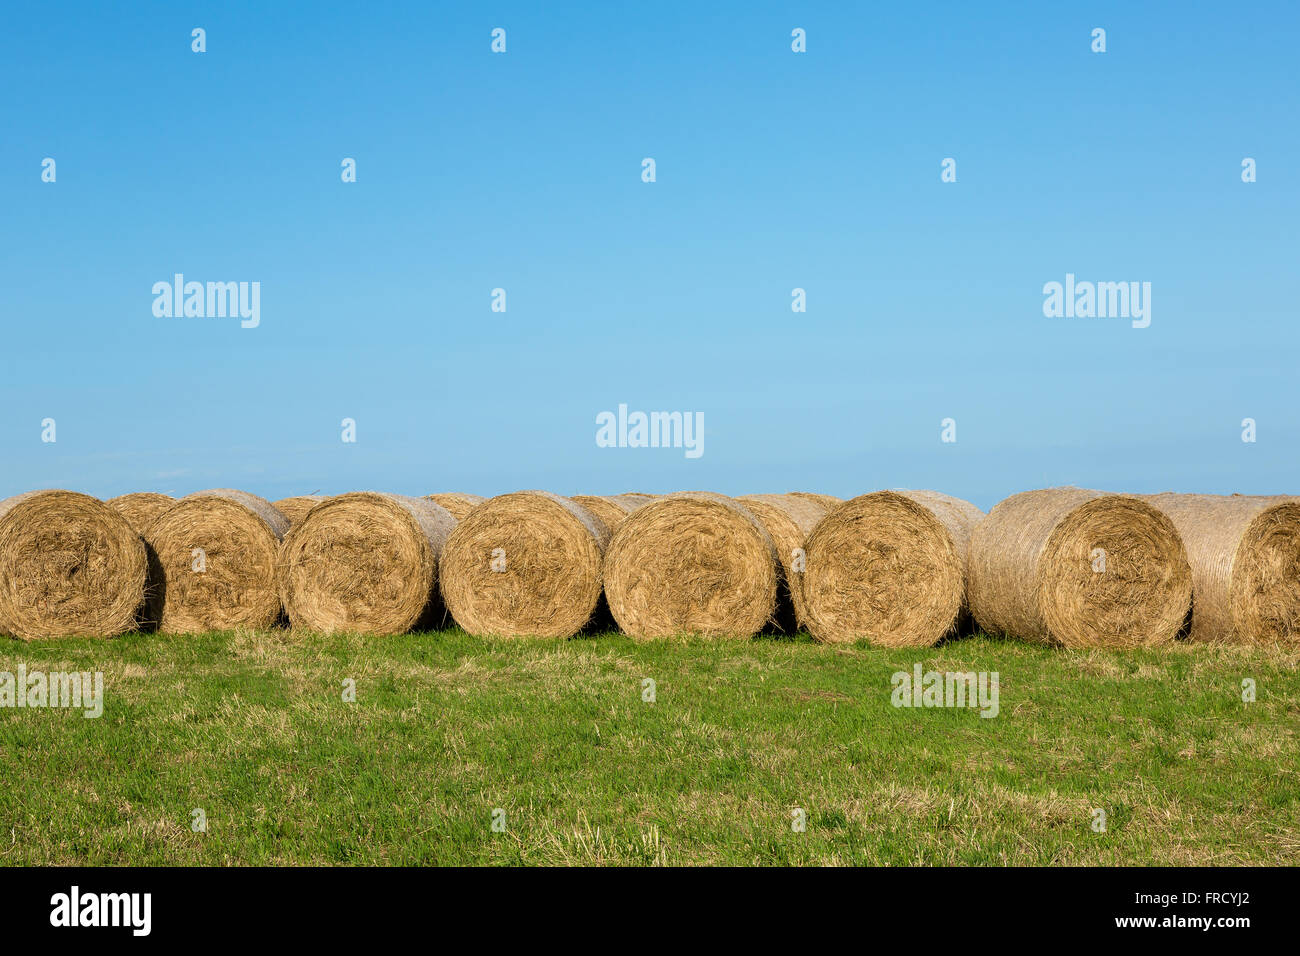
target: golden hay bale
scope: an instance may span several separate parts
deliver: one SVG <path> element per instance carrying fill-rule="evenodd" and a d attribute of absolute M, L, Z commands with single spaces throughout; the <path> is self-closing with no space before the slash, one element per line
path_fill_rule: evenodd
<path fill-rule="evenodd" d="M 139 534 L 143 535 L 151 523 L 176 501 L 173 497 L 164 494 L 147 492 L 125 494 L 111 499 L 105 503 L 124 517 Z"/>
<path fill-rule="evenodd" d="M 801 616 L 815 639 L 832 644 L 863 639 L 884 647 L 929 647 L 956 629 L 965 607 L 965 560 L 971 532 L 984 513 L 968 502 L 933 491 L 880 491 L 859 496 L 830 510 L 808 537 L 805 546 L 806 570 L 795 582 Z"/>
<path fill-rule="evenodd" d="M 449 512 L 456 521 L 460 521 L 475 507 L 487 499 L 480 495 L 465 493 L 439 493 L 425 496 L 427 500 L 431 500 Z"/>
<path fill-rule="evenodd" d="M 812 500 L 820 504 L 828 510 L 830 510 L 843 503 L 843 499 L 834 496 L 821 494 L 802 492 L 790 492 L 789 495 L 794 497 Z"/>
<path fill-rule="evenodd" d="M 188 633 L 237 628 L 267 628 L 277 623 L 281 608 L 276 579 L 276 562 L 280 541 L 289 528 L 289 521 L 265 499 L 237 490 L 219 489 L 198 492 L 181 499 L 155 521 L 147 536 L 161 585 L 149 600 L 148 616 L 165 632 Z"/>
<path fill-rule="evenodd" d="M 623 493 L 609 497 L 631 510 L 633 510 L 655 499 L 660 496 L 647 495 L 638 493 Z"/>
<path fill-rule="evenodd" d="M 611 535 L 626 516 L 651 499 L 633 494 L 624 494 L 611 496 L 576 495 L 569 498 L 585 508 L 601 520 Z"/>
<path fill-rule="evenodd" d="M 741 496 L 738 500 L 761 522 L 775 544 L 782 574 L 779 588 L 775 619 L 777 629 L 790 634 L 805 624 L 801 590 L 796 583 L 804 567 L 804 547 L 806 539 L 830 509 L 814 496 L 791 493 L 785 495 L 765 494 Z"/>
<path fill-rule="evenodd" d="M 439 556 L 456 521 L 446 509 L 427 499 L 369 492 L 340 494 L 315 508 L 285 536 L 280 550 L 278 576 L 280 597 L 291 625 L 325 633 L 340 631 L 374 634 L 405 633 L 418 625 L 433 626 L 441 623 L 437 584 Z"/>
<path fill-rule="evenodd" d="M 0 501 L 0 631 L 25 640 L 69 636 L 111 636 L 131 630 L 144 594 L 147 566 L 146 550 L 139 534 L 120 513 L 92 497 L 68 491 L 51 490 L 30 492 Z"/>
<path fill-rule="evenodd" d="M 568 499 L 543 491 L 525 491 L 495 497 L 475 507 L 452 531 L 443 550 L 441 562 L 441 592 L 447 608 L 460 626 L 473 635 L 567 637 L 579 632 L 592 616 L 601 594 L 601 564 L 609 533 L 604 524 L 586 509 Z"/>
<path fill-rule="evenodd" d="M 968 564 L 968 590 L 971 610 L 983 630 L 1042 643 L 1057 643 L 1070 648 L 1128 648 L 1159 645 L 1174 641 L 1185 621 L 1191 603 L 1191 573 L 1183 544 L 1171 520 L 1147 502 L 1135 497 L 1067 487 L 1031 491 L 1011 496 L 994 507 L 972 535 Z"/>
<path fill-rule="evenodd" d="M 660 637 L 683 633 L 751 637 L 773 618 L 780 574 L 776 546 L 761 522 L 744 504 L 725 496 L 703 492 L 682 492 L 644 504 L 620 524 L 606 553 L 604 576 L 605 595 L 614 618 L 624 633 L 636 637 Z"/>
<path fill-rule="evenodd" d="M 291 528 L 300 522 L 314 506 L 328 499 L 328 496 L 318 495 L 303 495 L 283 498 L 271 503 L 289 522 Z"/>
<path fill-rule="evenodd" d="M 1201 642 L 1272 643 L 1300 641 L 1300 498 L 1287 496 L 1225 496 L 1167 493 L 1143 497 L 1171 519 L 1182 538 L 1191 568 L 1193 596 L 1192 622 L 1189 640 Z"/>
<path fill-rule="evenodd" d="M 136 627 L 141 630 L 152 630 L 158 623 L 149 616 L 149 601 L 161 586 L 161 578 L 158 569 L 158 564 L 147 541 L 147 534 L 154 521 L 175 503 L 176 499 L 165 494 L 143 492 L 126 494 L 109 500 L 106 504 L 121 514 L 144 539 L 149 561 L 149 572 L 147 576 L 145 592 L 136 616 Z"/>

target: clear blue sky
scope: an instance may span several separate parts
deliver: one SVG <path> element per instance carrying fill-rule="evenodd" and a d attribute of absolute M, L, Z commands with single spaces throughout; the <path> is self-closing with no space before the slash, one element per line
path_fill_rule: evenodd
<path fill-rule="evenodd" d="M 1010 492 L 1062 483 L 1129 491 L 1298 492 L 1300 140 L 1296 5 L 1288 3 L 596 4 L 83 4 L 12 7 L 0 35 L 0 190 L 4 336 L 0 364 L 0 494 L 63 486 L 99 495 L 234 486 L 268 496 L 373 488 L 409 493 L 547 488 L 563 493 L 816 490 L 847 496 L 886 487 L 934 487 L 988 507 Z M 242 330 L 237 319 L 154 317 L 152 285 L 180 271 L 188 280 L 261 282 L 261 327 Z M 1090 281 L 1150 281 L 1152 321 L 1044 318 L 1042 286 L 1069 273 Z M 703 412 L 706 450 L 597 448 L 595 417 L 616 407 Z M 490 52 L 492 28 L 507 29 L 507 54 Z M 340 182 L 342 158 L 357 159 L 357 183 Z M 191 53 L 191 28 L 207 30 L 207 53 Z M 1242 157 L 1257 160 L 1258 182 L 1241 182 Z M 792 288 L 807 289 L 808 312 L 791 312 Z M 943 418 L 957 420 L 957 443 L 939 441 Z M 939 181 L 944 157 L 957 160 L 957 183 Z M 1090 51 L 1093 27 L 1107 30 L 1107 53 Z M 341 419 L 356 419 L 358 442 L 341 442 Z M 508 312 L 490 311 L 493 288 L 506 288 Z M 790 51 L 793 28 L 807 30 L 807 53 Z M 657 182 L 641 182 L 642 158 L 657 160 Z M 57 420 L 57 443 L 41 442 L 43 418 Z M 1257 420 L 1257 442 L 1240 441 L 1244 417 Z M 57 182 L 41 182 L 43 158 L 56 159 Z"/>

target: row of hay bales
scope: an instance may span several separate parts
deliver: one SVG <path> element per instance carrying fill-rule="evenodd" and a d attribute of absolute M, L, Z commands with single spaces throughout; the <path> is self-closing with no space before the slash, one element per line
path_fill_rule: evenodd
<path fill-rule="evenodd" d="M 985 514 L 968 502 L 932 491 L 880 491 L 848 500 L 803 493 L 731 497 L 704 492 L 563 497 L 538 490 L 494 497 L 444 493 L 420 498 L 370 492 L 288 498 L 273 504 L 246 492 L 218 489 L 176 500 L 152 493 L 127 495 L 107 502 L 67 491 L 34 492 L 0 502 L 0 631 L 22 638 L 116 634 L 144 626 L 179 633 L 288 624 L 305 630 L 385 634 L 456 623 L 472 634 L 562 637 L 610 625 L 644 639 L 683 633 L 728 636 L 806 629 L 819 642 L 869 641 L 886 646 L 928 646 L 975 623 L 988 632 L 1069 648 L 1156 646 L 1177 640 L 1247 643 L 1300 642 L 1300 498 L 1191 495 L 1132 496 L 1056 487 L 1013 495 Z"/>

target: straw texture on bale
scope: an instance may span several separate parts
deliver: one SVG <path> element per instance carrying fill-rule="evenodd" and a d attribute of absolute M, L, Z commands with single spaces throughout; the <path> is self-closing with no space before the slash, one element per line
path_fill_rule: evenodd
<path fill-rule="evenodd" d="M 433 627 L 443 623 L 437 585 L 439 556 L 456 521 L 446 509 L 427 499 L 369 492 L 340 494 L 315 508 L 286 535 L 279 554 L 279 593 L 291 625 L 325 633 L 341 631 L 371 634 L 403 633 L 418 626 Z"/>
<path fill-rule="evenodd" d="M 572 501 L 586 508 L 600 520 L 612 534 L 627 515 L 651 499 L 633 494 L 624 494 L 612 496 L 578 495 L 570 497 Z"/>
<path fill-rule="evenodd" d="M 1253 643 L 1300 643 L 1300 498 L 1287 496 L 1226 496 L 1164 493 L 1145 498 L 1171 519 L 1182 538 L 1191 568 L 1193 593 L 1192 622 L 1188 639 L 1196 642 Z"/>
<path fill-rule="evenodd" d="M 783 495 L 767 494 L 741 496 L 738 500 L 761 522 L 776 547 L 781 573 L 775 617 L 776 629 L 786 633 L 792 633 L 805 624 L 801 589 L 796 585 L 805 565 L 803 551 L 806 540 L 818 523 L 829 512 L 829 507 L 811 495 L 792 494 Z"/>
<path fill-rule="evenodd" d="M 136 627 L 141 630 L 151 630 L 158 624 L 150 615 L 150 600 L 161 586 L 159 567 L 148 544 L 148 534 L 153 522 L 174 504 L 176 499 L 166 494 L 142 492 L 123 495 L 109 500 L 106 504 L 124 516 L 145 542 L 149 569 L 146 581 L 146 588 L 136 615 Z"/>
<path fill-rule="evenodd" d="M 739 501 L 707 492 L 685 492 L 666 496 L 643 505 L 621 523 L 606 554 L 604 575 L 605 593 L 612 614 L 623 632 L 634 637 L 660 637 L 686 633 L 714 636 L 751 637 L 774 618 L 780 573 L 775 543 L 758 518 Z"/>
<path fill-rule="evenodd" d="M 140 536 L 123 515 L 97 499 L 70 491 L 34 491 L 0 501 L 0 632 L 25 640 L 68 636 L 107 637 L 131 630 L 144 593 L 147 570 L 146 548 Z"/>
<path fill-rule="evenodd" d="M 197 492 L 181 499 L 155 521 L 147 536 L 160 585 L 150 597 L 148 615 L 164 632 L 189 633 L 238 628 L 267 628 L 278 622 L 281 607 L 276 578 L 277 553 L 282 538 L 289 529 L 289 521 L 266 500 L 238 490 L 218 489 Z"/>
<path fill-rule="evenodd" d="M 161 493 L 137 492 L 122 495 L 108 500 L 106 504 L 122 515 L 139 534 L 144 535 L 151 523 L 176 502 L 173 497 Z"/>
<path fill-rule="evenodd" d="M 957 629 L 965 606 L 965 563 L 971 532 L 984 513 L 969 502 L 932 491 L 879 491 L 857 497 L 832 509 L 808 537 L 805 547 L 807 569 L 796 581 L 803 618 L 813 638 L 829 644 L 863 639 L 887 647 L 929 647 Z"/>
<path fill-rule="evenodd" d="M 1015 495 L 997 504 L 972 534 L 968 566 L 968 591 L 972 613 L 984 630 L 1040 643 L 1055 643 L 1070 648 L 1127 648 L 1157 646 L 1174 641 L 1183 626 L 1191 603 L 1191 573 L 1183 544 L 1171 520 L 1152 505 L 1136 497 L 1072 488 L 1041 489 Z"/>
<path fill-rule="evenodd" d="M 592 617 L 601 595 L 601 560 L 610 535 L 604 524 L 586 509 L 566 498 L 543 491 L 525 491 L 495 497 L 475 507 L 450 533 L 441 560 L 441 590 L 447 608 L 460 627 L 475 635 L 565 637 L 578 633 Z"/>
<path fill-rule="evenodd" d="M 843 503 L 843 499 L 834 496 L 814 493 L 802 492 L 790 492 L 789 495 L 793 497 L 813 500 L 828 510 L 832 509 L 838 505 Z"/>
<path fill-rule="evenodd" d="M 486 500 L 484 496 L 467 493 L 438 493 L 425 496 L 427 500 L 432 501 L 448 511 L 456 521 L 462 520 L 472 509 Z"/>
<path fill-rule="evenodd" d="M 301 495 L 288 497 L 272 502 L 272 506 L 282 514 L 289 522 L 291 527 L 296 526 L 315 505 L 327 500 L 327 496 L 317 495 Z"/>
<path fill-rule="evenodd" d="M 616 501 L 630 510 L 634 510 L 647 503 L 656 499 L 657 496 L 649 495 L 638 493 L 622 493 L 611 497 Z"/>

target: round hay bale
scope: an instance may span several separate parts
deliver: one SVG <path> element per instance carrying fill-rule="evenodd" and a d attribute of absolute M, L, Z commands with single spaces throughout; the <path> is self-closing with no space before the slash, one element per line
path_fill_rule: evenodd
<path fill-rule="evenodd" d="M 631 510 L 635 510 L 644 504 L 655 499 L 660 496 L 647 495 L 636 493 L 623 493 L 609 497 Z"/>
<path fill-rule="evenodd" d="M 425 496 L 427 500 L 431 500 L 449 512 L 457 522 L 462 520 L 472 509 L 486 500 L 484 496 L 466 493 L 439 493 Z"/>
<path fill-rule="evenodd" d="M 1191 574 L 1184 546 L 1171 520 L 1152 505 L 1136 497 L 1072 488 L 1055 488 L 1019 493 L 997 504 L 972 534 L 968 564 L 968 588 L 971 610 L 984 631 L 1073 648 L 1127 648 L 1162 645 L 1174 641 L 1185 621 L 1191 602 Z"/>
<path fill-rule="evenodd" d="M 1191 566 L 1193 601 L 1190 640 L 1198 642 L 1276 643 L 1300 643 L 1300 498 L 1288 496 L 1227 496 L 1164 493 L 1145 498 L 1170 518 L 1182 539 Z"/>
<path fill-rule="evenodd" d="M 105 503 L 124 517 L 139 534 L 143 535 L 154 520 L 175 503 L 174 497 L 159 493 L 139 492 L 126 494 L 110 499 Z"/>
<path fill-rule="evenodd" d="M 291 528 L 300 522 L 314 506 L 328 499 L 328 496 L 318 495 L 303 495 L 283 498 L 272 502 L 272 506 L 282 514 L 289 522 Z"/>
<path fill-rule="evenodd" d="M 814 496 L 790 494 L 785 495 L 761 494 L 743 496 L 737 499 L 761 522 L 776 546 L 781 572 L 775 619 L 777 629 L 785 633 L 793 633 L 806 624 L 802 604 L 802 590 L 797 584 L 805 566 L 804 543 L 819 521 L 831 510 Z"/>
<path fill-rule="evenodd" d="M 198 492 L 181 499 L 155 521 L 147 536 L 161 584 L 149 600 L 148 613 L 163 632 L 192 633 L 242 627 L 262 629 L 275 625 L 282 611 L 276 580 L 277 553 L 283 536 L 289 529 L 289 521 L 265 499 L 237 490 L 219 489 Z"/>
<path fill-rule="evenodd" d="M 575 495 L 569 499 L 584 507 L 602 521 L 612 535 L 624 518 L 650 499 L 634 494 L 623 494 L 611 496 Z"/>
<path fill-rule="evenodd" d="M 456 521 L 445 508 L 428 499 L 359 491 L 338 496 L 314 507 L 285 537 L 280 552 L 278 575 L 280 597 L 291 625 L 325 633 L 340 631 L 370 634 L 394 634 L 441 623 L 437 584 L 439 556 Z"/>
<path fill-rule="evenodd" d="M 514 636 L 567 637 L 577 633 L 592 617 L 601 595 L 601 564 L 609 533 L 604 524 L 586 509 L 568 499 L 543 491 L 525 491 L 495 497 L 475 507 L 449 534 L 441 559 L 441 588 L 444 601 L 453 618 L 465 631 L 478 636 Z"/>
<path fill-rule="evenodd" d="M 815 639 L 832 644 L 863 639 L 885 647 L 930 647 L 957 628 L 965 606 L 965 560 L 972 529 L 984 514 L 970 503 L 934 491 L 879 491 L 857 497 L 830 510 L 806 539 L 806 571 L 795 581 L 803 619 Z"/>
<path fill-rule="evenodd" d="M 158 564 L 147 541 L 147 534 L 153 523 L 158 517 L 174 504 L 176 499 L 165 494 L 142 492 L 123 495 L 109 500 L 105 503 L 124 516 L 145 542 L 149 569 L 146 582 L 146 589 L 136 615 L 136 627 L 141 630 L 152 630 L 157 622 L 150 617 L 149 604 L 152 597 L 161 586 Z"/>
<path fill-rule="evenodd" d="M 793 497 L 812 500 L 820 504 L 828 510 L 832 510 L 838 505 L 843 503 L 843 499 L 834 496 L 821 494 L 802 492 L 790 492 L 789 495 Z"/>
<path fill-rule="evenodd" d="M 643 505 L 621 523 L 607 550 L 604 573 L 605 594 L 612 614 L 623 632 L 634 637 L 661 637 L 684 633 L 717 636 L 751 637 L 773 619 L 780 575 L 776 546 L 761 522 L 744 504 L 726 496 L 702 492 L 685 492 L 666 496 Z"/>
<path fill-rule="evenodd" d="M 29 492 L 0 501 L 0 631 L 25 640 L 70 636 L 107 637 L 131 630 L 144 595 L 147 567 L 146 549 L 140 535 L 120 513 L 93 497 L 68 491 L 50 490 Z"/>

